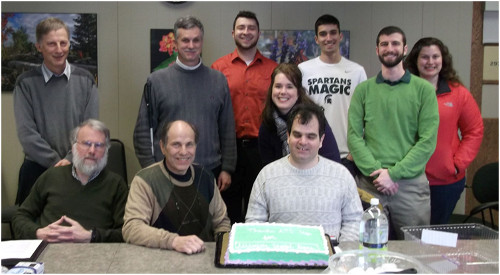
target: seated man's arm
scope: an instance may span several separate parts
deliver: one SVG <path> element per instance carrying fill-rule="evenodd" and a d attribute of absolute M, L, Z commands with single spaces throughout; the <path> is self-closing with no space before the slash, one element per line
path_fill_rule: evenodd
<path fill-rule="evenodd" d="M 174 249 L 173 244 L 175 238 L 179 236 L 177 233 L 173 233 L 163 229 L 153 227 L 152 225 L 154 217 L 153 216 L 158 214 L 161 210 L 156 198 L 151 188 L 142 178 L 135 176 L 131 184 L 127 201 L 125 208 L 124 223 L 122 230 L 124 240 L 128 243 L 154 248 L 169 249 Z"/>
<path fill-rule="evenodd" d="M 12 221 L 13 225 L 14 234 L 16 239 L 37 239 L 36 230 L 42 227 L 39 222 L 41 214 L 44 208 L 45 204 L 44 194 L 40 187 L 40 181 L 43 177 L 43 173 L 32 188 L 30 193 L 23 203 L 21 205 L 15 214 Z"/>
<path fill-rule="evenodd" d="M 212 199 L 209 205 L 209 212 L 212 216 L 212 222 L 214 234 L 214 239 L 218 233 L 222 232 L 226 232 L 230 231 L 231 227 L 230 220 L 227 213 L 227 209 L 225 204 L 217 187 L 217 185 L 214 181 L 214 194 Z"/>
<path fill-rule="evenodd" d="M 252 189 L 251 194 L 249 199 L 248 208 L 245 220 L 246 223 L 251 222 L 266 222 L 269 220 L 268 205 L 267 207 L 266 197 L 264 189 L 265 179 L 261 169 L 261 171 L 254 182 Z"/>
<path fill-rule="evenodd" d="M 112 210 L 113 226 L 110 228 L 92 228 L 92 230 L 95 230 L 95 239 L 92 240 L 92 242 L 123 242 L 122 229 L 124 222 L 123 218 L 125 210 L 125 205 L 127 201 L 128 194 L 128 190 L 126 182 L 121 178 L 119 184 L 118 182 L 118 187 L 114 195 L 113 202 L 114 209 Z"/>
<path fill-rule="evenodd" d="M 341 225 L 339 242 L 350 241 L 357 241 L 359 238 L 359 226 L 362 216 L 363 211 L 359 194 L 357 190 L 356 184 L 354 180 L 347 170 L 344 177 L 346 186 L 342 189 L 345 193 L 343 197 L 342 208 L 341 212 L 342 214 L 342 220 Z"/>

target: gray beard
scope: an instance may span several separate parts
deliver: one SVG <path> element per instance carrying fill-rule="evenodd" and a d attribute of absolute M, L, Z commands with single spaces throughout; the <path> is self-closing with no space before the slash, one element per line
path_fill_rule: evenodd
<path fill-rule="evenodd" d="M 77 150 L 73 150 L 73 164 L 76 169 L 80 172 L 87 176 L 90 176 L 94 174 L 103 170 L 107 164 L 108 153 L 107 149 L 106 151 L 102 158 L 99 160 L 94 164 L 85 164 L 85 162 L 84 158 L 80 156 Z"/>

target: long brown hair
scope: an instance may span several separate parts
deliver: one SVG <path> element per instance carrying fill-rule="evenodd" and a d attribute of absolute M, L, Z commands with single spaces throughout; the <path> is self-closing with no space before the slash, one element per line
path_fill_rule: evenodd
<path fill-rule="evenodd" d="M 408 55 L 404 62 L 404 67 L 408 69 L 412 73 L 420 77 L 417 64 L 419 55 L 423 47 L 435 45 L 439 48 L 442 56 L 442 68 L 439 74 L 439 78 L 443 79 L 450 82 L 454 84 L 459 84 L 463 85 L 453 66 L 452 56 L 449 52 L 448 47 L 440 40 L 436 38 L 432 37 L 425 37 L 417 41 Z"/>
<path fill-rule="evenodd" d="M 272 100 L 272 92 L 275 80 L 276 74 L 283 73 L 292 83 L 297 89 L 298 96 L 295 105 L 303 103 L 306 104 L 315 104 L 306 94 L 304 87 L 302 85 L 302 74 L 300 70 L 297 65 L 289 63 L 280 63 L 274 70 L 271 77 L 271 83 L 268 89 L 264 108 L 261 116 L 263 124 L 270 129 L 275 130 L 276 128 L 273 116 L 273 112 L 278 110 L 276 106 Z"/>

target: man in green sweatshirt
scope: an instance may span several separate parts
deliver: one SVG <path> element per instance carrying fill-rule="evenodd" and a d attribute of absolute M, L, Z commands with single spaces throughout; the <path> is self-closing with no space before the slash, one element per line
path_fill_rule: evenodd
<path fill-rule="evenodd" d="M 403 68 L 402 60 L 407 51 L 405 34 L 399 27 L 390 26 L 382 29 L 377 36 L 376 52 L 382 65 L 380 74 L 361 83 L 356 88 L 348 112 L 348 146 L 355 162 L 362 174 L 358 176 L 358 187 L 379 198 L 389 218 L 398 240 L 403 238 L 403 233 L 400 229 L 401 226 L 426 225 L 430 223 L 430 193 L 428 181 L 425 174 L 425 166 L 435 149 L 439 122 L 438 107 L 434 88 L 426 81 L 413 75 Z"/>

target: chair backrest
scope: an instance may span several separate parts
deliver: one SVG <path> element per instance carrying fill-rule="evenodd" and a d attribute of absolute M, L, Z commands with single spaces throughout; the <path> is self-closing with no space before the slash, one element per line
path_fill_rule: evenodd
<path fill-rule="evenodd" d="M 493 163 L 490 163 L 483 166 L 478 169 L 473 178 L 472 187 L 473 194 L 477 201 L 481 203 L 491 202 L 498 201 L 499 197 L 499 165 L 498 161 Z"/>
<path fill-rule="evenodd" d="M 122 176 L 126 183 L 128 184 L 127 172 L 125 152 L 124 143 L 117 139 L 111 139 L 111 147 L 109 147 L 107 168 L 121 176 Z"/>

